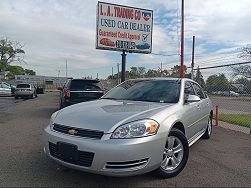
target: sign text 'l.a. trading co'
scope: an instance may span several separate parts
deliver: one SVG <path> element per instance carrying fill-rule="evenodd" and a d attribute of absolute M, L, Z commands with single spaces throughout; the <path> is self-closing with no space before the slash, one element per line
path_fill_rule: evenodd
<path fill-rule="evenodd" d="M 113 4 L 102 2 L 98 2 L 97 11 L 97 25 L 96 48 L 99 49 L 108 50 L 123 51 L 139 53 L 151 53 L 152 49 L 152 43 L 153 11 L 151 10 L 125 6 Z"/>

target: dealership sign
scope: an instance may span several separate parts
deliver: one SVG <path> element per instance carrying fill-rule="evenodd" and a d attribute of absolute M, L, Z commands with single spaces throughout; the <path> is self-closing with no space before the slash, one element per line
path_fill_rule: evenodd
<path fill-rule="evenodd" d="M 99 49 L 108 50 L 123 51 L 139 53 L 151 53 L 152 49 L 152 43 L 153 11 L 144 9 L 125 6 L 113 4 L 102 2 L 98 2 L 97 11 L 97 25 L 96 48 Z"/>

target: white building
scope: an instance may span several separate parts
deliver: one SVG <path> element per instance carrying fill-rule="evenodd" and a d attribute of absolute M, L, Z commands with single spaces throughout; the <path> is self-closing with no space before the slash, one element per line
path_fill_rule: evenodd
<path fill-rule="evenodd" d="M 40 86 L 42 85 L 46 87 L 46 86 L 57 87 L 61 86 L 70 78 L 62 77 L 54 77 L 48 76 L 30 75 L 16 75 L 15 77 L 16 83 L 31 83 L 35 85 L 36 86 Z"/>

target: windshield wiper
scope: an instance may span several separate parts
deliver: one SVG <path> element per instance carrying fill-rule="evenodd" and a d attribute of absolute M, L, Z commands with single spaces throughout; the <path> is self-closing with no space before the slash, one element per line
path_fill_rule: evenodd
<path fill-rule="evenodd" d="M 110 97 L 103 97 L 105 98 L 102 97 L 101 99 L 107 99 L 114 100 L 118 100 L 118 99 Z"/>

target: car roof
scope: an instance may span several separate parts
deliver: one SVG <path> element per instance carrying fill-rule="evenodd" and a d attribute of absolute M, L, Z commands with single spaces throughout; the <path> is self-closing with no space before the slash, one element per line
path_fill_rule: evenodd
<path fill-rule="evenodd" d="M 22 84 L 33 85 L 30 83 L 19 83 L 16 85 L 24 85 Z"/>
<path fill-rule="evenodd" d="M 131 80 L 172 80 L 177 81 L 181 80 L 181 78 L 167 77 L 155 77 L 153 78 L 144 78 L 130 79 Z M 182 80 L 196 82 L 188 78 L 183 78 Z"/>
<path fill-rule="evenodd" d="M 96 79 L 69 79 L 72 81 L 76 81 L 74 80 L 79 81 L 87 81 L 96 82 L 100 82 L 100 80 Z"/>

